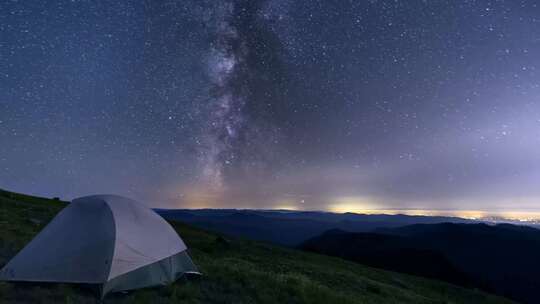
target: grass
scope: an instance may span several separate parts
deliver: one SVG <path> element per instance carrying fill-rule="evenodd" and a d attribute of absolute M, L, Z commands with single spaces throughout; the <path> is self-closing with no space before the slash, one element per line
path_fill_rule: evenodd
<path fill-rule="evenodd" d="M 345 303 L 513 303 L 508 300 L 477 291 L 465 289 L 445 283 L 376 269 L 335 258 L 283 248 L 263 243 L 240 239 L 227 238 L 179 223 L 171 222 L 189 247 L 191 256 L 204 275 L 200 279 L 191 281 L 181 280 L 170 286 L 144 289 L 122 294 L 113 294 L 104 299 L 106 303 Z M 0 265 L 4 264 L 28 242 L 65 206 L 65 202 L 23 195 L 0 190 Z M 80 286 L 68 284 L 28 284 L 0 282 L 0 303 L 98 303 L 92 291 Z"/>

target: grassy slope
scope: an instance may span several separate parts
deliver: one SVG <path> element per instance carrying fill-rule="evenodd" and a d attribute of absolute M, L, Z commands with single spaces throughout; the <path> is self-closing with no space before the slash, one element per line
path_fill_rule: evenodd
<path fill-rule="evenodd" d="M 181 281 L 167 287 L 138 290 L 127 294 L 113 294 L 106 298 L 106 303 L 289 303 L 510 303 L 512 302 L 476 291 L 467 290 L 444 283 L 375 269 L 333 258 L 292 250 L 252 241 L 232 239 L 227 242 L 217 241 L 216 235 L 178 223 L 172 223 L 189 247 L 194 260 L 204 274 L 200 280 L 188 282 Z M 11 193 L 0 190 L 0 265 L 4 264 L 34 236 L 66 204 L 62 202 Z M 92 293 L 70 284 L 25 285 L 0 282 L 0 303 L 97 303 Z"/>

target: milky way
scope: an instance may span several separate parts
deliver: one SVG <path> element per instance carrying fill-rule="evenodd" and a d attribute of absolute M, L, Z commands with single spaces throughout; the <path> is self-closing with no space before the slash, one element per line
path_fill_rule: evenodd
<path fill-rule="evenodd" d="M 267 111 L 273 111 L 272 106 L 276 101 L 272 95 L 275 85 L 265 82 L 261 83 L 256 78 L 265 77 L 268 72 L 267 68 L 259 62 L 265 59 L 265 52 L 257 49 L 261 47 L 268 48 L 268 36 L 274 36 L 266 27 L 265 20 L 260 19 L 258 14 L 267 1 L 225 1 L 214 3 L 205 8 L 207 12 L 205 23 L 210 32 L 210 49 L 207 59 L 208 76 L 211 82 L 209 104 L 204 106 L 208 112 L 209 126 L 203 133 L 203 143 L 200 147 L 200 159 L 202 167 L 202 179 L 214 190 L 224 190 L 227 184 L 243 178 L 242 183 L 250 182 L 259 177 L 268 177 L 271 172 L 270 165 L 278 136 L 278 130 L 267 117 L 267 113 L 261 113 L 257 106 L 266 102 Z M 266 92 L 264 97 L 256 93 L 259 89 Z M 275 72 L 269 81 L 276 82 Z M 275 36 L 274 43 L 279 43 Z"/>
<path fill-rule="evenodd" d="M 212 48 L 208 60 L 209 75 L 212 82 L 211 113 L 210 117 L 211 125 L 206 136 L 206 144 L 202 153 L 203 171 L 204 177 L 209 179 L 213 186 L 221 188 L 223 184 L 224 167 L 235 162 L 234 144 L 246 122 L 242 112 L 246 101 L 243 92 L 236 91 L 232 84 L 233 79 L 238 73 L 245 59 L 246 47 L 236 29 L 231 23 L 235 8 L 233 2 L 227 2 L 222 4 L 218 4 L 214 7 L 215 15 L 210 21 L 215 29 L 215 39 L 212 43 Z"/>

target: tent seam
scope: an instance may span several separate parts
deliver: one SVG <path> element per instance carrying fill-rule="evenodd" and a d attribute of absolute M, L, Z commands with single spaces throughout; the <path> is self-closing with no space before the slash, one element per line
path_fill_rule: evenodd
<path fill-rule="evenodd" d="M 106 276 L 105 280 L 103 284 L 104 286 L 110 280 L 110 276 L 112 269 L 115 254 L 116 246 L 115 247 L 117 236 L 117 231 L 116 222 L 113 210 L 112 209 L 108 202 L 104 200 L 102 200 L 107 206 L 112 218 L 114 230 L 112 244 L 112 253 L 110 257 L 108 271 L 106 272 Z"/>

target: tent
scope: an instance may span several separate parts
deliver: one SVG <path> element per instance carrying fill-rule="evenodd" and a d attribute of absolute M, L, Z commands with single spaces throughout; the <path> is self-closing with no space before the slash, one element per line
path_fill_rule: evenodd
<path fill-rule="evenodd" d="M 53 282 L 95 284 L 100 288 L 102 298 L 108 293 L 145 287 L 169 284 L 185 274 L 200 274 L 187 252 L 187 247 L 171 226 L 156 213 L 142 204 L 123 197 L 111 195 L 97 195 L 76 199 L 65 208 L 23 249 L 0 271 L 0 280 L 14 281 Z"/>

